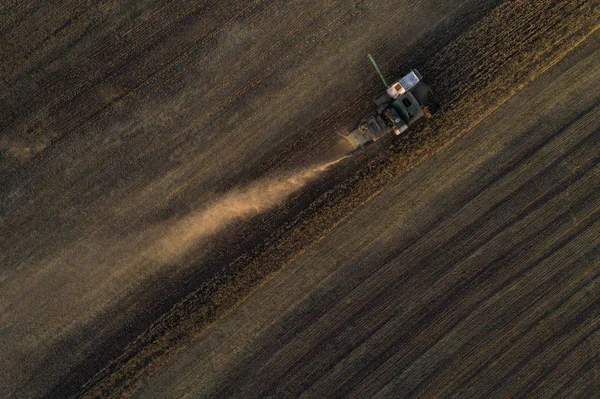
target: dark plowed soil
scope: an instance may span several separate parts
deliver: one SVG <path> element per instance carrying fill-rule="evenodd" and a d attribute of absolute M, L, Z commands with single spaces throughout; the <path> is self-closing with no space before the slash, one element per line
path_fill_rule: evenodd
<path fill-rule="evenodd" d="M 599 27 L 600 7 L 591 1 L 420 1 L 401 7 L 394 1 L 269 2 L 210 1 L 178 3 L 159 1 L 132 2 L 15 2 L 0 7 L 0 262 L 0 353 L 8 366 L 0 369 L 0 395 L 11 397 L 120 396 L 131 393 L 160 396 L 208 393 L 239 396 L 388 394 L 487 393 L 523 395 L 551 392 L 567 395 L 590 378 L 583 353 L 594 309 L 588 288 L 597 282 L 588 267 L 596 261 L 597 161 L 597 100 L 598 60 L 589 36 Z M 183 238 L 200 233 L 192 226 L 179 233 L 183 221 L 229 193 L 243 190 L 250 184 L 336 159 L 346 150 L 337 133 L 347 132 L 372 106 L 371 100 L 382 88 L 364 55 L 372 51 L 390 78 L 416 67 L 431 85 L 441 108 L 427 125 L 337 165 L 272 209 L 182 244 Z M 221 318 L 264 282 L 250 302 L 280 278 L 295 305 L 255 316 L 274 329 L 256 328 L 257 335 L 231 344 L 245 354 L 209 353 L 227 373 L 225 378 L 212 378 L 200 362 L 180 382 L 170 370 L 182 347 L 202 352 L 202 339 L 231 322 Z M 365 214 L 384 198 L 389 208 L 419 206 L 426 219 L 409 227 L 378 214 L 372 226 L 392 226 L 404 239 L 364 249 Z M 335 263 L 335 272 L 354 273 L 351 283 L 321 291 L 319 280 L 302 282 L 303 294 L 295 292 L 287 270 L 305 264 Z M 409 171 L 422 164 L 422 185 L 391 194 Z M 385 344 L 373 344 L 372 355 L 356 362 L 352 351 L 370 343 L 380 329 Z M 482 134 L 482 125 L 499 132 L 497 141 L 463 143 L 459 138 Z M 334 256 L 340 230 L 353 260 Z M 486 207 L 464 212 L 464 221 L 447 224 L 484 194 Z M 548 379 L 565 367 L 558 357 L 582 373 Z M 335 312 L 355 290 L 362 297 L 341 313 Z M 441 189 L 449 206 L 440 214 L 435 205 Z M 479 259 L 480 254 L 496 239 L 497 253 Z M 454 155 L 423 163 L 447 147 Z M 459 324 L 475 335 L 452 338 Z M 300 300 L 314 288 L 315 308 Z M 446 340 L 453 340 L 447 356 L 436 355 Z M 431 187 L 439 187 L 414 200 L 409 206 L 404 201 Z M 540 358 L 548 366 L 537 374 L 532 370 Z M 361 267 L 357 258 L 382 257 Z M 417 246 L 425 257 L 405 256 Z M 477 333 L 473 323 L 493 326 Z M 463 176 L 454 163 L 472 171 Z M 373 326 L 355 334 L 356 325 Z M 399 274 L 382 273 L 393 265 Z M 382 243 L 383 233 L 368 238 Z M 440 289 L 419 299 L 430 287 Z M 448 169 L 444 179 L 434 174 Z"/>

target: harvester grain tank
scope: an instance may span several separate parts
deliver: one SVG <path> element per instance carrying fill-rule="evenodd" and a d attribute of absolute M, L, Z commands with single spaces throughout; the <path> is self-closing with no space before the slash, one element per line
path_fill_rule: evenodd
<path fill-rule="evenodd" d="M 430 89 L 422 81 L 422 76 L 415 68 L 403 77 L 389 84 L 388 83 L 379 66 L 371 54 L 368 56 L 386 88 L 386 92 L 374 100 L 377 109 L 365 117 L 351 133 L 345 136 L 355 149 L 348 154 L 351 155 L 361 151 L 364 147 L 376 141 L 385 135 L 392 132 L 397 136 L 421 122 L 430 115 L 427 105 L 427 99 Z"/>

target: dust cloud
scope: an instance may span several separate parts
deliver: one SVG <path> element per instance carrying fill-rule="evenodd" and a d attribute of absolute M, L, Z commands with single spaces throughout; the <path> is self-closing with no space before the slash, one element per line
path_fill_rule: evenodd
<path fill-rule="evenodd" d="M 128 238 L 105 236 L 100 232 L 93 236 L 83 237 L 71 246 L 63 248 L 36 268 L 32 267 L 13 279 L 3 282 L 3 288 L 0 292 L 0 325 L 11 325 L 15 328 L 28 328 L 33 325 L 44 325 L 43 329 L 28 340 L 20 341 L 19 351 L 35 353 L 39 345 L 45 345 L 63 335 L 106 305 L 107 293 L 111 293 L 111 301 L 115 301 L 130 287 L 139 285 L 149 276 L 161 268 L 171 265 L 212 235 L 224 229 L 234 221 L 251 217 L 282 204 L 288 197 L 304 187 L 333 165 L 342 159 L 303 169 L 293 173 L 265 178 L 246 187 L 231 191 L 205 206 L 179 219 L 156 224 L 141 231 L 133 232 Z M 46 300 L 46 305 L 40 308 L 37 304 Z M 13 305 L 8 298 L 19 298 Z M 8 343 L 0 341 L 0 350 Z M 51 304 L 44 298 L 53 298 Z M 17 365 L 20 359 L 12 359 Z M 54 296 L 56 292 L 60 292 L 59 297 Z"/>
<path fill-rule="evenodd" d="M 161 262 L 167 262 L 184 254 L 206 237 L 216 233 L 225 228 L 234 221 L 255 216 L 279 205 L 288 197 L 299 190 L 329 168 L 347 157 L 343 157 L 334 161 L 304 169 L 284 176 L 267 178 L 260 180 L 245 188 L 233 190 L 204 208 L 194 212 L 170 225 L 166 226 L 160 237 L 150 247 L 145 255 L 152 257 Z"/>

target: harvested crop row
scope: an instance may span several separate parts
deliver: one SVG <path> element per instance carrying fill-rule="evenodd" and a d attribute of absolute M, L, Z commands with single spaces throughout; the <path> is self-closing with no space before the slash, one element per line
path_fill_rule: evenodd
<path fill-rule="evenodd" d="M 254 255 L 241 258 L 231 268 L 235 273 L 216 277 L 187 298 L 166 315 L 129 347 L 128 351 L 87 385 L 84 396 L 101 397 L 125 393 L 148 373 L 165 363 L 167 357 L 224 314 L 247 295 L 267 276 L 276 272 L 284 265 L 333 228 L 380 190 L 390 181 L 446 146 L 469 130 L 552 65 L 560 60 L 574 47 L 598 28 L 597 22 L 600 18 L 600 6 L 589 1 L 558 2 L 541 1 L 512 1 L 501 4 L 494 12 L 432 59 L 423 70 L 424 75 L 434 77 L 434 89 L 444 107 L 429 126 L 406 137 L 393 147 L 390 157 L 377 165 L 369 165 L 316 202 L 293 223 L 275 234 L 266 244 L 255 250 Z M 543 21 L 543 25 L 532 23 Z"/>

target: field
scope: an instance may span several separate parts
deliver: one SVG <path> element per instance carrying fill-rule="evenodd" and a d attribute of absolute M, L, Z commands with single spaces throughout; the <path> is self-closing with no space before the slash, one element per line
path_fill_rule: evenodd
<path fill-rule="evenodd" d="M 373 396 L 394 397 L 398 392 L 411 397 L 465 396 L 592 397 L 598 310 L 599 167 L 598 144 L 600 97 L 596 92 L 600 51 L 596 48 L 557 68 L 517 96 L 452 147 L 399 179 L 316 245 L 295 260 L 223 320 L 213 326 L 142 389 L 142 396 L 161 395 L 177 397 L 187 392 L 197 397 L 205 388 L 216 397 L 310 396 L 323 397 Z M 581 79 L 582 85 L 572 85 L 574 75 Z M 545 112 L 531 112 L 544 104 Z"/>
<path fill-rule="evenodd" d="M 0 369 L 0 395 L 10 397 L 248 397 L 455 396 L 591 397 L 597 376 L 599 191 L 600 69 L 600 5 L 589 1 L 421 1 L 403 8 L 393 1 L 272 2 L 103 2 L 93 5 L 67 1 L 2 5 L 0 145 L 0 260 L 0 351 L 6 365 Z M 230 210 L 252 194 L 337 158 L 346 150 L 337 133 L 348 131 L 371 107 L 370 101 L 382 88 L 364 55 L 372 51 L 390 77 L 415 66 L 433 87 L 442 108 L 424 128 L 306 178 L 270 203 L 237 213 Z M 205 209 L 219 209 L 219 223 L 209 224 Z"/>

